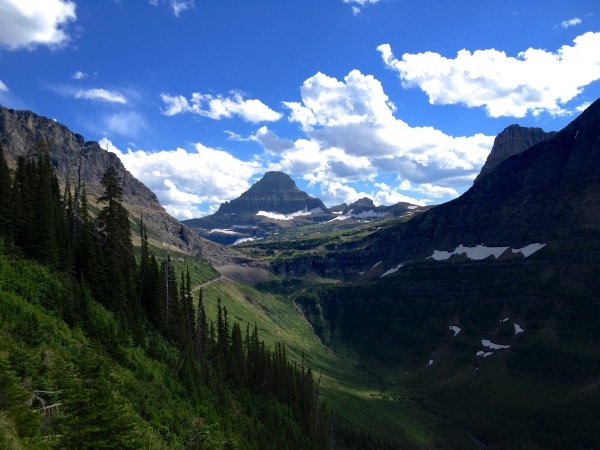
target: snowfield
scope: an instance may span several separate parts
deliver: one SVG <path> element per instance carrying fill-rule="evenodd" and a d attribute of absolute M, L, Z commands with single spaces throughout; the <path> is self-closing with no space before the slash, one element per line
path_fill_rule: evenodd
<path fill-rule="evenodd" d="M 300 210 L 293 213 L 288 214 L 284 214 L 276 212 L 262 211 L 257 211 L 256 216 L 260 216 L 265 217 L 276 220 L 287 221 L 295 219 L 296 217 L 309 216 L 315 213 L 323 212 L 322 208 L 317 208 L 310 210 Z"/>
<path fill-rule="evenodd" d="M 434 250 L 433 254 L 427 258 L 439 261 L 447 260 L 454 255 L 466 255 L 466 257 L 472 260 L 482 260 L 492 256 L 497 259 L 509 248 L 508 246 L 504 247 L 488 247 L 482 244 L 474 247 L 468 247 L 461 244 L 451 252 L 446 251 Z M 533 243 L 519 249 L 511 249 L 512 253 L 515 254 L 521 253 L 526 258 L 530 256 L 545 246 L 546 244 Z"/>

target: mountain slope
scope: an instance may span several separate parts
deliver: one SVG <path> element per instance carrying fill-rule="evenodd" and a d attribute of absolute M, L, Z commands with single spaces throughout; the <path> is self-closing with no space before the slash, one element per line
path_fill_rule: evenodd
<path fill-rule="evenodd" d="M 505 160 L 457 199 L 433 208 L 405 224 L 387 228 L 344 250 L 352 252 L 360 248 L 366 264 L 384 261 L 388 267 L 421 256 L 430 256 L 434 250 L 452 251 L 461 244 L 474 246 L 480 244 L 518 248 L 534 243 L 565 242 L 570 244 L 597 239 L 600 235 L 600 210 L 597 206 L 600 200 L 600 101 L 596 101 L 568 126 L 553 136 Z"/>
<path fill-rule="evenodd" d="M 121 177 L 124 193 L 124 203 L 134 221 L 138 221 L 142 217 L 156 246 L 166 243 L 173 249 L 189 253 L 218 265 L 244 259 L 233 250 L 203 239 L 168 214 L 160 204 L 155 194 L 127 171 L 117 156 L 101 148 L 97 142 L 85 141 L 82 135 L 73 133 L 65 126 L 53 120 L 35 114 L 29 111 L 19 111 L 0 107 L 0 135 L 9 165 L 15 167 L 17 156 L 26 156 L 39 145 L 46 145 L 51 157 L 52 163 L 63 186 L 68 179 L 73 191 L 77 184 L 79 175 L 85 186 L 89 199 L 93 202 L 103 192 L 99 181 L 106 169 L 113 164 Z M 137 226 L 132 229 L 137 233 Z"/>

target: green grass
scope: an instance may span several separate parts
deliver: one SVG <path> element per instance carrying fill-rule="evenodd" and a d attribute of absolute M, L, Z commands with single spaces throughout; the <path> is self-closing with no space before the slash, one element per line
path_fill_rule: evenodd
<path fill-rule="evenodd" d="M 337 413 L 350 422 L 355 429 L 360 429 L 395 442 L 403 448 L 427 448 L 444 441 L 458 443 L 456 448 L 469 448 L 470 443 L 464 432 L 453 430 L 449 423 L 427 412 L 414 401 L 395 401 L 383 398 L 376 380 L 365 371 L 357 369 L 351 362 L 335 354 L 317 338 L 312 328 L 292 301 L 280 296 L 262 292 L 230 280 L 217 280 L 206 288 L 203 296 L 209 317 L 215 318 L 217 298 L 221 299 L 222 305 L 227 308 L 230 320 L 240 322 L 243 331 L 248 324 L 252 329 L 257 324 L 261 338 L 271 345 L 280 342 L 286 343 L 290 357 L 300 363 L 303 356 L 314 372 L 316 378 L 321 377 L 320 392 Z"/>

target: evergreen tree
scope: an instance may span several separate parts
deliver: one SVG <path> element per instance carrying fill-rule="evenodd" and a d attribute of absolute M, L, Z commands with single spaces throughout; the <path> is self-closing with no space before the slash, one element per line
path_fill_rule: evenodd
<path fill-rule="evenodd" d="M 123 192 L 116 168 L 111 165 L 104 174 L 101 181 L 104 192 L 97 202 L 106 204 L 99 214 L 97 219 L 104 265 L 103 282 L 105 304 L 133 327 L 138 335 L 141 331 L 141 309 L 137 299 L 135 278 L 136 267 L 131 238 L 128 212 L 122 204 Z"/>
<path fill-rule="evenodd" d="M 199 289 L 198 300 L 198 308 L 196 324 L 195 343 L 195 354 L 197 358 L 206 358 L 207 351 L 208 347 L 208 341 L 209 337 L 207 319 L 203 299 L 202 291 L 203 290 Z"/>
<path fill-rule="evenodd" d="M 12 213 L 11 202 L 11 182 L 10 171 L 6 162 L 2 145 L 0 143 L 0 237 L 4 237 L 5 241 L 10 240 L 12 235 L 11 222 Z"/>

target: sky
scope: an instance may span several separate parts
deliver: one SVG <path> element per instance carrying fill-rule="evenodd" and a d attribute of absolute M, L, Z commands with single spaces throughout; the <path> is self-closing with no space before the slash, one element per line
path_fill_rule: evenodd
<path fill-rule="evenodd" d="M 367 0 L 0 0 L 0 106 L 28 110 L 58 121 L 119 155 L 128 170 L 156 193 L 163 206 L 179 220 L 213 213 L 223 201 L 235 199 L 270 169 L 287 172 L 303 190 L 322 199 L 329 206 L 369 196 L 379 206 L 405 201 L 416 204 L 438 204 L 456 197 L 469 188 L 492 147 L 494 137 L 512 123 L 558 131 L 600 96 L 600 1 L 592 0 Z"/>

